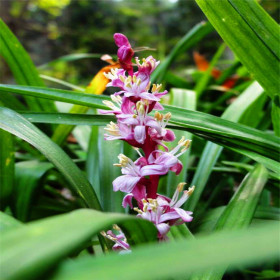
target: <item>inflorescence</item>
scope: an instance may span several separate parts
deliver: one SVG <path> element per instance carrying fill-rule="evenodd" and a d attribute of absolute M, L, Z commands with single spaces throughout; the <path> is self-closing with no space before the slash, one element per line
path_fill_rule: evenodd
<path fill-rule="evenodd" d="M 105 140 L 112 140 L 119 139 L 125 141 L 136 149 L 140 157 L 134 161 L 122 154 L 118 155 L 119 161 L 115 166 L 120 167 L 123 175 L 113 181 L 113 190 L 126 193 L 122 204 L 124 208 L 128 206 L 136 211 L 138 216 L 154 223 L 158 231 L 158 240 L 167 240 L 167 234 L 172 226 L 192 221 L 192 212 L 180 208 L 194 191 L 194 187 L 183 191 L 185 183 L 180 183 L 177 187 L 172 199 L 157 193 L 160 176 L 164 175 L 171 171 L 178 175 L 182 169 L 182 162 L 178 159 L 188 148 L 191 142 L 183 137 L 171 151 L 163 142 L 172 142 L 176 139 L 174 133 L 166 127 L 171 117 L 171 113 L 163 114 L 157 111 L 165 109 L 159 102 L 162 97 L 167 94 L 167 90 L 160 92 L 162 85 L 155 84 L 151 85 L 150 76 L 159 63 L 151 55 L 141 61 L 135 56 L 135 64 L 132 63 L 134 52 L 126 36 L 117 32 L 113 37 L 118 48 L 118 61 L 121 68 L 114 68 L 108 73 L 103 74 L 111 81 L 107 86 L 117 87 L 122 90 L 111 95 L 112 101 L 103 101 L 112 110 L 99 110 L 103 114 L 115 114 L 117 123 L 110 122 L 105 129 Z M 102 234 L 116 243 L 113 249 L 130 250 L 129 246 L 121 230 L 115 226 L 121 234 L 115 236 L 111 230 Z M 137 207 L 133 207 L 133 200 L 137 203 Z M 154 117 L 150 113 L 155 110 Z"/>

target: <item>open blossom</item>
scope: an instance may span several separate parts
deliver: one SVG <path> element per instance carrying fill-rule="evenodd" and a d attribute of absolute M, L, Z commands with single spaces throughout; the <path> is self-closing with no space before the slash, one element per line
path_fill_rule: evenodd
<path fill-rule="evenodd" d="M 120 228 L 116 225 L 113 225 L 113 229 L 118 232 L 118 234 L 114 234 L 112 230 L 110 230 L 105 233 L 104 231 L 100 233 L 103 235 L 103 236 L 109 239 L 115 243 L 113 247 L 111 248 L 115 251 L 124 251 L 128 253 L 131 252 L 130 247 L 124 234 Z"/>
<path fill-rule="evenodd" d="M 138 216 L 142 218 L 150 221 L 154 223 L 158 230 L 158 238 L 161 240 L 165 240 L 167 239 L 166 235 L 172 225 L 178 225 L 183 223 L 192 221 L 192 212 L 184 210 L 180 208 L 186 201 L 194 190 L 194 186 L 187 191 L 184 191 L 182 196 L 179 199 L 179 195 L 182 191 L 184 183 L 180 183 L 177 188 L 173 196 L 172 200 L 166 197 L 158 195 L 157 199 L 142 199 L 143 205 L 141 211 L 138 207 L 133 209 L 138 212 Z"/>
<path fill-rule="evenodd" d="M 132 61 L 134 52 L 127 38 L 123 34 L 117 33 L 113 36 L 118 47 L 118 62 L 121 68 L 114 68 L 109 72 L 104 74 L 110 81 L 107 86 L 116 87 L 120 89 L 111 96 L 112 101 L 103 101 L 110 110 L 99 110 L 103 114 L 114 114 L 117 122 L 111 122 L 106 127 L 105 140 L 123 140 L 133 146 L 137 151 L 140 157 L 134 161 L 122 154 L 119 155 L 119 163 L 114 165 L 121 167 L 122 174 L 112 182 L 114 191 L 121 191 L 126 194 L 121 206 L 133 208 L 136 202 L 138 207 L 134 207 L 138 217 L 151 221 L 156 227 L 158 231 L 158 239 L 162 241 L 168 239 L 167 234 L 172 226 L 192 221 L 192 213 L 181 208 L 193 191 L 194 187 L 183 192 L 184 183 L 180 183 L 171 199 L 157 193 L 160 176 L 164 175 L 171 171 L 178 175 L 181 171 L 183 166 L 179 158 L 190 147 L 190 141 L 182 138 L 176 147 L 170 150 L 164 143 L 175 141 L 175 135 L 171 130 L 166 128 L 171 117 L 171 113 L 162 114 L 156 111 L 154 115 L 150 114 L 153 110 L 163 110 L 163 106 L 158 102 L 168 91 L 161 91 L 162 85 L 155 84 L 151 85 L 151 75 L 160 62 L 150 56 L 141 60 L 136 56 L 134 64 Z M 102 234 L 116 243 L 112 249 L 130 250 L 126 240 L 122 232 L 116 235 L 111 231 Z M 158 148 L 162 146 L 164 150 Z"/>

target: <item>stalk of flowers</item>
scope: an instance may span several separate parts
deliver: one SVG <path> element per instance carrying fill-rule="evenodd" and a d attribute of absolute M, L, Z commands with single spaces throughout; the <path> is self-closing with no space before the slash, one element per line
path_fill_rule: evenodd
<path fill-rule="evenodd" d="M 179 174 L 182 169 L 182 164 L 179 158 L 189 147 L 190 141 L 182 138 L 174 148 L 170 150 L 163 142 L 172 142 L 176 139 L 174 133 L 166 127 L 171 117 L 171 113 L 163 114 L 158 112 L 164 108 L 159 102 L 162 96 L 166 95 L 167 91 L 161 91 L 161 85 L 155 84 L 151 85 L 150 78 L 152 73 L 159 64 L 152 56 L 142 59 L 142 63 L 136 56 L 134 65 L 132 61 L 134 52 L 126 36 L 117 32 L 114 36 L 115 43 L 119 48 L 117 54 L 121 68 L 111 69 L 111 72 L 103 74 L 111 81 L 107 86 L 117 87 L 121 90 L 111 95 L 112 101 L 103 101 L 112 110 L 99 110 L 103 114 L 114 114 L 117 122 L 112 122 L 106 126 L 105 140 L 123 140 L 133 146 L 139 154 L 139 158 L 135 162 L 121 153 L 118 157 L 120 162 L 114 165 L 120 167 L 123 175 L 113 180 L 113 190 L 126 193 L 122 203 L 123 207 L 129 206 L 137 212 L 139 217 L 151 221 L 157 227 L 159 240 L 167 240 L 167 234 L 172 226 L 192 221 L 192 212 L 180 208 L 186 201 L 193 191 L 194 187 L 183 191 L 185 183 L 180 183 L 171 199 L 157 193 L 159 178 L 170 171 Z M 120 239 L 110 231 L 105 236 L 116 242 L 115 248 L 129 250 L 128 245 L 120 245 Z M 138 207 L 133 207 L 133 199 L 134 199 Z M 122 232 L 119 236 L 123 237 Z"/>

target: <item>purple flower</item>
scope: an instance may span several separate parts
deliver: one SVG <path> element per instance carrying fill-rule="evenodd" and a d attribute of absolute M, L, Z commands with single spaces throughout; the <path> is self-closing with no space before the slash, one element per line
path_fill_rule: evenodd
<path fill-rule="evenodd" d="M 135 162 L 134 162 L 123 154 L 118 155 L 119 160 L 119 164 L 115 164 L 115 166 L 119 166 L 123 168 L 121 170 L 124 175 L 117 177 L 113 182 L 113 190 L 115 191 L 119 191 L 119 190 L 123 192 L 130 193 L 132 192 L 138 182 L 144 177 L 142 173 L 142 167 L 146 164 L 146 159 L 144 158 L 140 158 Z"/>
<path fill-rule="evenodd" d="M 101 233 L 102 235 L 115 243 L 115 245 L 111 248 L 115 251 L 119 251 L 121 253 L 127 253 L 131 252 L 130 247 L 124 234 L 120 228 L 116 225 L 112 225 L 114 230 L 119 232 L 118 234 L 114 234 L 112 230 L 107 231 L 106 234 L 103 230 Z"/>
<path fill-rule="evenodd" d="M 185 183 L 180 183 L 177 188 L 173 196 L 172 200 L 166 197 L 160 195 L 155 199 L 150 199 L 150 198 L 142 200 L 143 204 L 142 211 L 138 207 L 133 209 L 138 212 L 138 216 L 142 218 L 150 221 L 155 224 L 158 230 L 158 238 L 161 240 L 167 240 L 167 233 L 169 232 L 170 226 L 174 225 L 178 225 L 183 223 L 192 221 L 192 212 L 184 210 L 180 208 L 186 201 L 194 190 L 194 186 L 187 191 L 184 191 L 180 199 L 179 195 L 182 190 Z"/>
<path fill-rule="evenodd" d="M 182 169 L 182 164 L 178 157 L 184 153 L 188 149 L 190 142 L 189 140 L 185 140 L 183 136 L 182 139 L 179 141 L 177 146 L 172 150 L 168 152 L 163 151 L 159 150 L 156 150 L 151 153 L 148 159 L 148 163 L 149 163 L 148 167 L 154 170 L 154 174 L 161 175 L 165 174 L 170 170 L 176 173 L 177 176 L 181 171 Z M 183 149 L 177 154 L 176 154 L 179 150 L 181 148 Z"/>
<path fill-rule="evenodd" d="M 114 35 L 114 39 L 116 44 L 119 48 L 117 53 L 118 59 L 120 64 L 123 69 L 128 71 L 129 75 L 132 75 L 133 73 L 132 61 L 131 61 L 134 55 L 134 52 L 126 36 L 120 33 L 115 33 Z"/>

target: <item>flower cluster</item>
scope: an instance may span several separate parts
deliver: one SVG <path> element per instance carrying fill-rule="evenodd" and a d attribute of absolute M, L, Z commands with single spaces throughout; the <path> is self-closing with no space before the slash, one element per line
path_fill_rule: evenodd
<path fill-rule="evenodd" d="M 111 96 L 112 101 L 104 101 L 104 104 L 110 108 L 110 110 L 99 110 L 103 114 L 114 114 L 116 118 L 116 123 L 112 122 L 105 128 L 106 132 L 105 137 L 106 140 L 112 140 L 119 139 L 125 141 L 134 147 L 139 154 L 139 158 L 134 161 L 122 154 L 119 155 L 119 163 L 114 164 L 120 168 L 123 175 L 113 180 L 113 187 L 114 191 L 121 191 L 126 193 L 123 202 L 123 207 L 129 206 L 137 212 L 139 217 L 153 222 L 157 228 L 159 240 L 166 240 L 170 226 L 192 221 L 192 212 L 186 211 L 180 208 L 192 193 L 194 188 L 184 191 L 183 190 L 185 183 L 180 183 L 171 199 L 157 193 L 159 178 L 171 171 L 179 174 L 182 169 L 182 162 L 178 159 L 188 148 L 191 142 L 183 138 L 179 141 L 176 147 L 170 150 L 164 143 L 174 141 L 175 137 L 174 133 L 166 127 L 171 117 L 171 113 L 162 114 L 158 112 L 164 108 L 159 102 L 162 96 L 166 95 L 168 91 L 161 91 L 161 85 L 155 84 L 151 85 L 150 78 L 152 73 L 159 64 L 152 56 L 142 59 L 142 63 L 136 56 L 134 65 L 132 62 L 134 52 L 127 38 L 123 34 L 117 33 L 113 37 L 118 48 L 118 58 L 121 68 L 112 69 L 111 72 L 103 74 L 111 81 L 107 86 L 117 87 L 121 89 Z M 133 198 L 136 204 L 139 207 L 133 207 Z M 118 236 L 113 238 L 119 242 Z M 151 116 L 154 109 L 155 113 Z M 112 237 L 110 233 L 107 235 Z"/>

